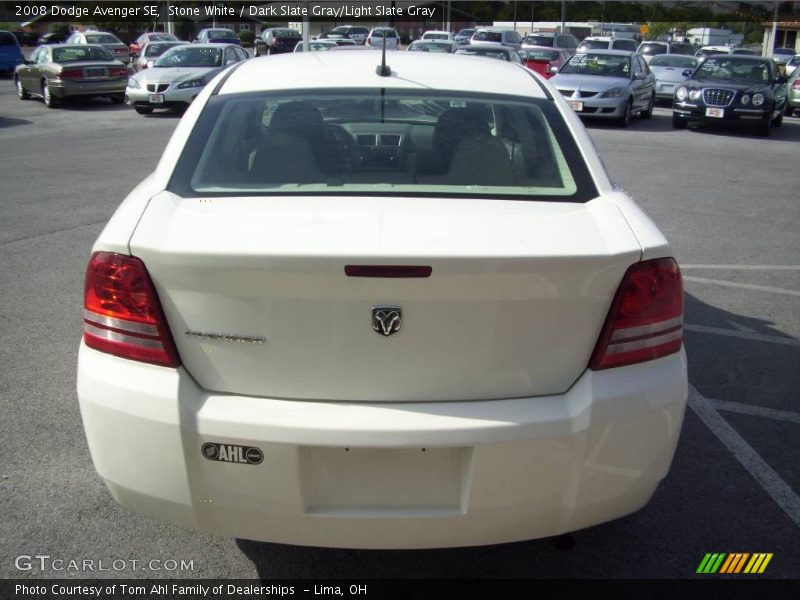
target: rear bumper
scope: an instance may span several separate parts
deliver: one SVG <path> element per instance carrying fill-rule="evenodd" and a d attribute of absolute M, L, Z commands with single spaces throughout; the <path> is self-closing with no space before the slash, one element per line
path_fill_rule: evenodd
<path fill-rule="evenodd" d="M 167 369 L 112 357 L 81 345 L 78 369 L 78 398 L 93 462 L 117 501 L 136 512 L 226 536 L 314 546 L 377 548 L 413 548 L 493 544 L 556 535 L 621 517 L 644 506 L 669 468 L 681 428 L 687 394 L 686 361 L 684 351 L 652 362 L 599 372 L 586 371 L 567 393 L 557 396 L 471 402 L 391 403 L 306 402 L 214 394 L 201 390 L 183 369 Z M 260 448 L 264 458 L 259 464 L 239 464 L 205 459 L 200 449 L 209 442 Z"/>
<path fill-rule="evenodd" d="M 49 82 L 50 91 L 52 95 L 59 98 L 79 96 L 120 95 L 125 92 L 127 79 L 118 79 L 120 80 L 89 82 L 51 80 Z"/>

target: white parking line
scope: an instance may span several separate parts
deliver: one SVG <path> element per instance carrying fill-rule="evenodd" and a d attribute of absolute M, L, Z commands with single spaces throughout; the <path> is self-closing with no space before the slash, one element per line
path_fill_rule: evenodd
<path fill-rule="evenodd" d="M 690 407 L 705 424 L 776 503 L 790 518 L 799 529 L 800 527 L 800 497 L 764 460 L 717 411 L 712 402 L 701 395 L 691 384 L 689 390 L 688 403 Z"/>
<path fill-rule="evenodd" d="M 709 279 L 690 276 L 683 276 L 683 280 L 692 282 L 703 283 L 738 288 L 782 294 L 797 296 L 800 296 L 800 291 L 774 287 L 749 284 L 713 279 Z"/>
<path fill-rule="evenodd" d="M 736 402 L 711 399 L 706 399 L 718 410 L 753 416 L 757 416 L 785 422 L 800 424 L 800 413 L 779 410 L 766 407 L 757 406 Z"/>
<path fill-rule="evenodd" d="M 680 264 L 680 269 L 708 269 L 731 270 L 759 270 L 766 271 L 773 270 L 777 271 L 782 270 L 795 270 L 800 271 L 800 265 L 738 265 L 722 264 L 718 265 L 704 264 Z"/>
<path fill-rule="evenodd" d="M 685 323 L 683 326 L 684 330 L 701 333 L 732 337 L 757 341 L 800 347 L 800 340 L 790 337 L 784 338 L 777 336 L 773 336 L 748 332 L 725 329 Z"/>

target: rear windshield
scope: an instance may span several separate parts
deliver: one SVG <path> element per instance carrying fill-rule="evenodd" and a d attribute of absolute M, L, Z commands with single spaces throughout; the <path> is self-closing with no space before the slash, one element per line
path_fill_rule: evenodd
<path fill-rule="evenodd" d="M 473 41 L 488 42 L 502 42 L 502 33 L 498 32 L 484 31 L 477 31 L 473 34 L 472 39 Z"/>
<path fill-rule="evenodd" d="M 520 56 L 529 60 L 552 61 L 559 59 L 559 51 L 555 50 L 541 49 L 524 49 L 519 52 Z"/>
<path fill-rule="evenodd" d="M 444 92 L 428 90 L 357 89 L 351 90 L 294 90 L 282 93 L 223 94 L 210 98 L 192 132 L 172 176 L 168 189 L 183 197 L 278 195 L 359 196 L 443 196 L 584 202 L 597 195 L 583 158 L 553 101 L 513 96 Z"/>
<path fill-rule="evenodd" d="M 225 39 L 236 38 L 236 34 L 232 30 L 224 29 L 216 29 L 214 30 L 209 30 L 207 35 L 209 39 Z"/>
<path fill-rule="evenodd" d="M 669 67 L 687 69 L 692 69 L 696 67 L 698 63 L 698 60 L 692 57 L 678 54 L 666 54 L 653 57 L 650 63 L 649 67 Z"/>
<path fill-rule="evenodd" d="M 110 34 L 87 34 L 86 39 L 87 43 L 92 44 L 121 44 L 120 40 L 114 36 Z"/>
<path fill-rule="evenodd" d="M 372 31 L 372 37 L 379 37 L 396 38 L 397 36 L 395 30 L 391 29 L 376 29 Z"/>
<path fill-rule="evenodd" d="M 277 29 L 273 30 L 274 37 L 279 38 L 302 38 L 301 34 L 297 30 L 286 28 L 288 29 Z"/>
<path fill-rule="evenodd" d="M 638 45 L 635 40 L 625 39 L 618 39 L 612 41 L 612 49 L 627 51 L 636 51 Z"/>
<path fill-rule="evenodd" d="M 7 45 L 18 46 L 17 38 L 12 34 L 8 32 L 0 32 L 0 45 Z"/>
<path fill-rule="evenodd" d="M 423 39 L 430 40 L 449 40 L 449 34 L 445 33 L 426 33 L 423 35 Z"/>
<path fill-rule="evenodd" d="M 108 51 L 101 47 L 86 47 L 88 46 L 77 47 L 73 46 L 64 48 L 53 48 L 52 52 L 53 58 L 53 62 L 62 63 L 84 61 L 111 61 L 116 60 Z"/>
<path fill-rule="evenodd" d="M 530 35 L 524 39 L 523 43 L 526 45 L 533 45 L 550 47 L 554 46 L 554 36 Z"/>
<path fill-rule="evenodd" d="M 593 49 L 608 49 L 609 45 L 609 41 L 595 40 L 584 40 L 578 47 L 578 51 L 588 50 Z"/>

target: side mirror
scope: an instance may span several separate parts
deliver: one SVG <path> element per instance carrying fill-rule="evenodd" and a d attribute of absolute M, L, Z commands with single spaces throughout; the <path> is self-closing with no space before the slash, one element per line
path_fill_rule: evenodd
<path fill-rule="evenodd" d="M 639 72 L 634 74 L 634 79 L 637 80 L 643 80 L 646 78 L 647 74 L 643 72 Z"/>
<path fill-rule="evenodd" d="M 682 72 L 682 76 L 687 77 L 691 77 L 692 73 L 693 75 L 693 70 L 691 69 L 687 69 Z"/>

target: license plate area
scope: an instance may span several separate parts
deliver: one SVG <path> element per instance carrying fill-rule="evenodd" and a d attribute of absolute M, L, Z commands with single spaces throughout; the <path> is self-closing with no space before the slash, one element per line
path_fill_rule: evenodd
<path fill-rule="evenodd" d="M 157 94 L 149 94 L 148 99 L 149 102 L 155 104 L 163 104 L 165 100 L 164 99 L 164 95 L 160 93 L 155 93 Z"/>
<path fill-rule="evenodd" d="M 583 110 L 583 102 L 579 101 L 568 101 L 570 105 L 575 112 L 582 112 Z"/>
<path fill-rule="evenodd" d="M 724 118 L 724 109 L 720 108 L 716 108 L 708 107 L 705 112 L 706 117 L 720 118 Z"/>
<path fill-rule="evenodd" d="M 304 489 L 306 512 L 310 514 L 360 517 L 415 514 L 462 514 L 466 509 L 466 493 L 462 482 L 468 482 L 472 448 L 421 448 L 407 449 L 306 447 L 301 453 L 304 477 Z"/>
<path fill-rule="evenodd" d="M 107 78 L 109 73 L 107 68 L 103 67 L 86 67 L 83 72 L 84 79 L 88 79 Z"/>

